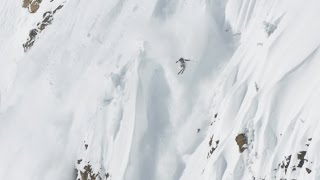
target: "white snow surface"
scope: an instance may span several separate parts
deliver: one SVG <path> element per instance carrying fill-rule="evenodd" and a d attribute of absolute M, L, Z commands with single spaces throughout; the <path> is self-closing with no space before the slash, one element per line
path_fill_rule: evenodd
<path fill-rule="evenodd" d="M 32 15 L 22 7 L 22 1 L 0 0 L 0 179 L 13 180 L 69 180 L 76 179 L 75 167 L 80 171 L 87 164 L 104 179 L 121 180 L 220 180 L 281 179 L 320 180 L 320 110 L 320 51 L 319 0 L 141 0 L 53 0 L 43 0 L 38 11 Z M 54 16 L 52 23 L 38 35 L 34 44 L 29 51 L 24 52 L 22 45 L 27 40 L 29 33 L 42 19 L 43 12 L 54 10 L 59 5 L 64 5 Z M 180 66 L 175 62 L 181 57 L 191 59 L 183 75 L 177 75 Z M 246 134 L 245 149 L 241 154 L 235 138 L 240 134 Z"/>

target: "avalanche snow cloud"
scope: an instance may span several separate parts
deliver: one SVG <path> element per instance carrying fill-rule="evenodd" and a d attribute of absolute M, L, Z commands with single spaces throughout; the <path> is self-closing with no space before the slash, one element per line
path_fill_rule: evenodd
<path fill-rule="evenodd" d="M 15 180 L 220 180 L 263 180 L 281 179 L 320 180 L 320 124 L 320 70 L 320 25 L 316 19 L 320 14 L 318 0 L 99 0 L 0 0 L 0 179 Z M 177 61 L 181 56 L 190 60 L 183 75 L 176 75 L 179 71 Z"/>

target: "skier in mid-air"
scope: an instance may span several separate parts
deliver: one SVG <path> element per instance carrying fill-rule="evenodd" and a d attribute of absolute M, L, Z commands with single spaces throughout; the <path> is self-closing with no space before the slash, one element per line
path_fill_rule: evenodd
<path fill-rule="evenodd" d="M 179 71 L 178 75 L 181 74 L 183 74 L 184 70 L 185 72 L 186 65 L 186 61 L 190 61 L 190 60 L 182 58 L 181 58 L 177 61 L 176 62 L 176 63 L 180 62 L 180 66 L 181 70 Z"/>

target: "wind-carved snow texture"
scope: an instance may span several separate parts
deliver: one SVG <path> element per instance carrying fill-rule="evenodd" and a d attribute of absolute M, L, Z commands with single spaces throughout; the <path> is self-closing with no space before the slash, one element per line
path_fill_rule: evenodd
<path fill-rule="evenodd" d="M 313 180 L 320 179 L 319 139 L 320 99 L 319 49 L 320 41 L 320 27 L 314 19 L 320 15 L 319 7 L 320 2 L 316 0 L 305 1 L 235 0 L 190 0 L 178 1 L 156 0 L 90 0 L 52 0 L 48 1 L 24 0 L 20 1 L 0 1 L 0 73 L 0 142 L 1 146 L 0 161 L 0 178 L 12 180 L 28 179 L 33 180 L 226 180 L 274 180 L 282 179 Z M 175 62 L 182 57 L 190 60 L 183 75 L 177 75 L 179 68 Z"/>

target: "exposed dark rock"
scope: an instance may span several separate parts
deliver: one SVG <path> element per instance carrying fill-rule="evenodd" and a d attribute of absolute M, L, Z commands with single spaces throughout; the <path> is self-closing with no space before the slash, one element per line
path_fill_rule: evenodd
<path fill-rule="evenodd" d="M 32 0 L 23 0 L 23 4 L 22 7 L 25 8 L 26 8 L 31 4 Z"/>
<path fill-rule="evenodd" d="M 46 27 L 52 23 L 53 19 L 53 14 L 58 10 L 62 8 L 63 6 L 64 5 L 59 5 L 54 11 L 54 12 L 48 11 L 43 14 L 43 19 L 41 22 L 37 23 L 37 28 L 31 30 L 29 34 L 29 38 L 27 39 L 26 43 L 23 44 L 23 47 L 25 52 L 29 50 L 33 45 L 36 39 L 36 36 L 42 32 Z M 34 2 L 40 4 L 41 2 L 41 0 L 35 0 L 31 2 L 34 4 Z M 26 5 L 24 4 L 32 1 L 25 0 L 23 6 Z M 30 5 L 31 6 L 33 4 Z"/>
<path fill-rule="evenodd" d="M 286 159 L 286 163 L 284 167 L 285 169 L 285 175 L 287 172 L 287 170 L 291 161 L 291 159 L 292 155 L 289 155 Z"/>
<path fill-rule="evenodd" d="M 298 160 L 300 160 L 298 166 L 296 166 L 302 168 L 304 164 L 305 160 L 304 158 L 306 154 L 306 151 L 300 151 L 297 156 L 298 156 Z"/>
<path fill-rule="evenodd" d="M 216 148 L 214 147 L 212 147 L 210 151 L 210 154 L 214 154 L 212 153 L 214 152 Z"/>
<path fill-rule="evenodd" d="M 80 171 L 81 179 L 82 180 L 88 180 L 90 177 L 90 180 L 96 180 L 96 179 L 99 174 L 95 174 L 93 173 L 91 165 L 89 165 L 89 164 L 84 167 L 84 172 Z"/>
<path fill-rule="evenodd" d="M 307 173 L 310 174 L 312 171 L 308 168 L 306 168 Z"/>
<path fill-rule="evenodd" d="M 246 138 L 245 134 L 241 133 L 243 134 L 239 134 L 235 139 L 235 142 L 236 140 L 238 147 L 239 145 L 239 152 L 241 153 L 246 149 L 248 148 L 244 147 L 247 143 L 247 136 Z"/>
<path fill-rule="evenodd" d="M 213 146 L 213 134 L 211 138 L 210 136 L 209 147 L 210 147 L 209 151 L 207 155 L 207 159 L 210 158 L 210 157 L 213 153 L 218 147 L 219 144 L 219 140 L 215 141 L 215 146 Z"/>
<path fill-rule="evenodd" d="M 29 11 L 30 13 L 34 13 L 37 12 L 38 8 L 39 10 L 40 5 L 38 1 L 34 1 L 30 4 Z"/>
<path fill-rule="evenodd" d="M 212 146 L 213 136 L 212 136 L 209 141 L 209 146 Z"/>
<path fill-rule="evenodd" d="M 53 20 L 53 15 L 51 11 L 48 11 L 44 13 L 43 16 L 43 21 L 37 24 L 39 30 L 41 31 L 45 29 L 45 27 L 51 24 Z"/>
<path fill-rule="evenodd" d="M 110 180 L 112 179 L 110 174 L 109 172 L 105 172 L 101 171 L 102 167 L 100 167 L 100 170 L 96 169 L 93 169 L 93 167 L 90 161 L 82 161 L 82 159 L 80 159 L 79 161 L 78 159 L 78 164 L 75 169 L 76 171 L 76 180 Z M 79 168 L 80 167 L 82 168 Z"/>
<path fill-rule="evenodd" d="M 26 43 L 24 44 L 23 45 L 24 50 L 25 52 L 32 47 L 35 41 L 36 37 L 38 33 L 38 30 L 36 29 L 32 29 L 29 33 L 29 38 L 28 38 Z"/>
<path fill-rule="evenodd" d="M 278 164 L 278 168 L 274 169 L 276 172 L 280 168 L 284 170 L 285 174 L 287 174 L 288 170 L 291 170 L 292 172 L 297 170 L 297 168 L 301 168 L 303 167 L 305 163 L 311 163 L 312 165 L 312 162 L 309 162 L 307 158 L 306 160 L 305 158 L 307 151 L 299 151 L 301 152 L 297 153 L 297 156 L 290 155 L 287 157 L 285 157 L 285 160 Z M 307 168 L 306 169 L 308 173 L 311 173 L 311 170 Z M 292 162 L 296 162 L 298 163 L 296 164 L 290 164 L 291 160 Z M 298 161 L 295 160 L 296 157 Z"/>
<path fill-rule="evenodd" d="M 292 171 L 296 171 L 296 167 L 294 165 L 292 168 Z"/>
<path fill-rule="evenodd" d="M 53 14 L 54 14 L 63 7 L 63 5 L 59 5 L 53 12 Z"/>
<path fill-rule="evenodd" d="M 42 0 L 23 0 L 22 8 L 23 6 L 23 8 L 27 8 L 28 9 L 30 13 L 36 13 L 40 7 L 40 2 L 41 4 Z"/>

